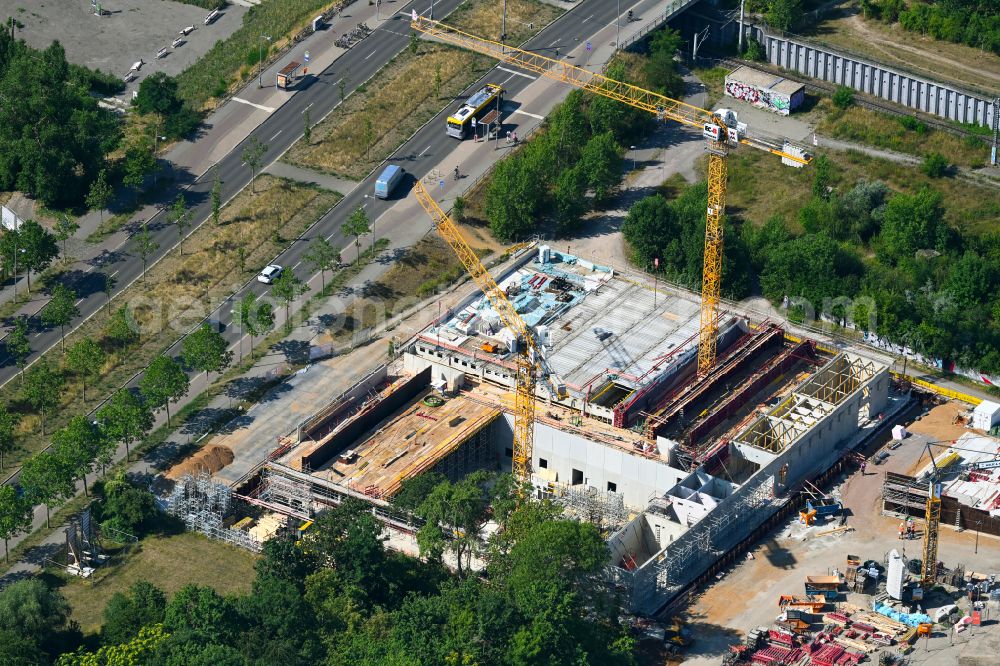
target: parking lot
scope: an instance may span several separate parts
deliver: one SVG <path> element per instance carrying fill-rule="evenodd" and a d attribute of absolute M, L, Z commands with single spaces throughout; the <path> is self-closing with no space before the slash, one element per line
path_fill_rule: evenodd
<path fill-rule="evenodd" d="M 208 11 L 195 6 L 167 0 L 100 0 L 105 16 L 96 16 L 90 0 L 0 0 L 0 17 L 13 17 L 24 26 L 14 34 L 36 48 L 45 48 L 55 39 L 63 45 L 69 61 L 122 76 L 140 59 L 146 62 L 121 97 L 127 100 L 143 78 L 156 71 L 177 75 L 208 51 L 217 40 L 226 38 L 241 26 L 246 7 L 230 4 L 210 26 L 203 25 Z M 171 45 L 181 30 L 189 26 L 195 27 L 174 49 Z M 168 55 L 156 59 L 158 49 L 167 47 Z"/>

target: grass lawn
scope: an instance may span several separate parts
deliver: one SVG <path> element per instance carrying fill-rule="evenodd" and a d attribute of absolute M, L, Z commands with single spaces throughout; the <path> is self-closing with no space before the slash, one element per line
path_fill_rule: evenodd
<path fill-rule="evenodd" d="M 486 72 L 491 62 L 488 58 L 448 46 L 421 42 L 414 54 L 409 48 L 398 55 L 369 82 L 348 98 L 313 129 L 311 145 L 300 139 L 285 156 L 285 162 L 350 179 L 360 179 L 369 173 L 424 123 L 439 112 L 467 87 Z"/>
<path fill-rule="evenodd" d="M 88 387 L 88 402 L 82 401 L 82 384 L 69 374 L 63 390 L 60 407 L 46 425 L 48 434 L 62 425 L 73 415 L 84 412 L 131 377 L 205 316 L 321 216 L 340 198 L 339 194 L 313 186 L 265 175 L 257 178 L 256 193 L 246 188 L 222 210 L 219 226 L 207 221 L 184 242 L 184 256 L 176 249 L 148 270 L 145 280 L 138 280 L 112 302 L 113 309 L 128 303 L 141 329 L 139 342 L 124 349 L 112 349 L 98 381 Z M 48 438 L 41 435 L 38 415 L 27 414 L 19 427 L 20 455 L 33 453 L 45 445 Z M 103 308 L 75 331 L 67 335 L 66 346 L 86 337 L 102 342 L 109 315 Z M 19 382 L 12 382 L 0 390 L 0 399 L 17 402 Z M 61 354 L 56 346 L 48 354 L 56 364 Z M 241 246 L 245 251 L 242 274 L 238 250 Z M 122 251 L 134 252 L 129 244 Z"/>
<path fill-rule="evenodd" d="M 535 34 L 543 27 L 564 13 L 561 8 L 534 0 L 507 0 L 507 37 L 506 44 L 519 45 Z M 496 41 L 503 30 L 503 18 L 502 5 L 494 0 L 472 0 L 465 3 L 444 19 L 445 23 L 474 35 Z"/>
<path fill-rule="evenodd" d="M 221 594 L 246 593 L 250 588 L 255 575 L 253 569 L 257 556 L 240 548 L 218 541 L 212 540 L 198 533 L 185 532 L 180 534 L 147 537 L 124 556 L 124 561 L 100 569 L 89 579 L 79 579 L 53 569 L 47 570 L 46 577 L 60 587 L 71 608 L 71 619 L 79 623 L 84 634 L 97 633 L 101 627 L 104 606 L 116 592 L 125 592 L 134 583 L 141 580 L 149 581 L 164 590 L 168 598 L 183 586 L 190 583 L 212 586 Z"/>

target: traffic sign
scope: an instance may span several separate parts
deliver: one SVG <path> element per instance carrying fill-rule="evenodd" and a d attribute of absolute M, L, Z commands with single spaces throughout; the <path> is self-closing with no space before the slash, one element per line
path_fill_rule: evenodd
<path fill-rule="evenodd" d="M 304 53 L 304 60 L 307 64 L 310 60 L 310 54 L 308 50 L 307 49 Z"/>
<path fill-rule="evenodd" d="M 477 124 L 477 122 L 475 118 L 473 117 L 471 120 L 471 124 L 472 128 L 476 128 Z"/>
<path fill-rule="evenodd" d="M 443 190 L 445 185 L 445 181 L 443 179 L 439 181 L 439 188 Z"/>
<path fill-rule="evenodd" d="M 590 41 L 587 41 L 585 47 L 587 52 L 591 52 L 592 50 L 592 45 Z"/>

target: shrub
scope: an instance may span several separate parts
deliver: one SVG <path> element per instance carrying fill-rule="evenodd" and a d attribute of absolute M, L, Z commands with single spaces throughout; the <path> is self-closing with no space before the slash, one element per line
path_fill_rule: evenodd
<path fill-rule="evenodd" d="M 937 152 L 933 152 L 926 155 L 920 169 L 928 176 L 932 178 L 939 178 L 946 175 L 948 167 L 948 162 L 944 156 Z"/>
<path fill-rule="evenodd" d="M 927 125 L 916 118 L 912 116 L 900 116 L 898 120 L 905 129 L 916 132 L 918 134 L 923 135 L 927 133 L 928 129 Z"/>
<path fill-rule="evenodd" d="M 853 105 L 854 101 L 854 91 L 846 86 L 839 86 L 833 96 L 832 101 L 837 108 L 846 109 Z"/>

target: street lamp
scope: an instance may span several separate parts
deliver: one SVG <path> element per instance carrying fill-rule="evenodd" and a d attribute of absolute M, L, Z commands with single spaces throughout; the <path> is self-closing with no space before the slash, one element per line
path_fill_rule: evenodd
<path fill-rule="evenodd" d="M 13 257 L 13 275 L 14 279 L 13 284 L 14 292 L 13 296 L 15 304 L 17 300 L 17 257 L 19 253 L 21 254 L 26 253 L 26 249 L 17 247 L 17 237 L 16 233 L 17 229 L 15 227 L 15 243 Z"/>
<path fill-rule="evenodd" d="M 374 250 L 374 246 L 376 239 L 376 231 L 375 227 L 376 223 L 376 214 L 375 207 L 377 198 L 372 195 L 365 194 L 363 198 L 370 199 L 372 204 L 371 213 L 371 232 L 372 234 L 371 247 L 372 253 Z"/>
<path fill-rule="evenodd" d="M 267 40 L 270 44 L 272 37 L 261 34 L 261 41 L 259 42 L 258 77 L 258 88 L 262 88 L 263 51 L 263 40 Z"/>
<path fill-rule="evenodd" d="M 631 156 L 633 168 L 633 172 L 636 168 L 635 155 L 636 146 L 632 145 L 631 147 L 630 145 Z"/>
<path fill-rule="evenodd" d="M 620 18 L 621 14 L 620 7 L 620 0 L 617 0 L 616 30 L 616 38 L 615 49 L 617 50 L 620 46 Z"/>
<path fill-rule="evenodd" d="M 502 53 L 505 53 L 506 31 L 507 0 L 504 0 L 503 5 L 503 13 L 502 22 L 501 37 Z"/>

